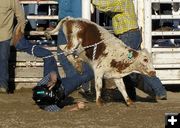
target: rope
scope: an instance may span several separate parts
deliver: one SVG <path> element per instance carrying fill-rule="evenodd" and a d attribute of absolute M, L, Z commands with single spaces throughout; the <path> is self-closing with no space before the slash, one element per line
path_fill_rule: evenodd
<path fill-rule="evenodd" d="M 93 54 L 93 60 L 95 60 L 96 53 L 97 49 L 97 44 L 94 45 Z"/>
<path fill-rule="evenodd" d="M 34 56 L 35 56 L 34 53 L 34 48 L 38 45 L 33 45 L 31 50 L 31 54 Z"/>

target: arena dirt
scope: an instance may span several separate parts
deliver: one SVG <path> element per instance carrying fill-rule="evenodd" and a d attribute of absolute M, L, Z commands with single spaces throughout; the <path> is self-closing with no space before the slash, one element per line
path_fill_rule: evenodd
<path fill-rule="evenodd" d="M 79 92 L 80 90 L 75 91 L 67 100 L 67 106 L 66 106 L 58 112 L 52 113 L 54 112 L 46 112 L 38 108 L 34 103 L 32 99 L 32 94 L 31 89 L 22 89 L 17 91 L 13 94 L 0 94 L 0 128 L 164 128 L 165 123 L 165 119 L 164 115 L 168 112 L 180 112 L 180 91 L 173 92 L 168 90 L 168 100 L 164 101 L 156 102 L 146 97 L 147 95 L 138 90 L 137 91 L 138 98 L 136 103 L 130 107 L 127 107 L 121 98 L 120 95 L 107 91 L 103 95 L 105 100 L 105 104 L 101 107 L 96 106 L 94 98 L 86 96 L 85 99 Z M 86 101 L 86 108 L 82 110 L 70 112 L 69 110 L 76 105 L 72 104 L 78 101 Z"/>

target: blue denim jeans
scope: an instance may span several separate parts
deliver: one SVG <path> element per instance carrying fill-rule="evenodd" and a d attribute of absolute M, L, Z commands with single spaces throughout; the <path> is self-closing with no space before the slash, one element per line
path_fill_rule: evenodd
<path fill-rule="evenodd" d="M 162 84 L 158 77 L 150 77 L 143 75 L 142 74 L 141 78 L 143 82 L 139 82 L 142 84 L 138 85 L 138 88 L 143 89 L 143 91 L 152 95 L 159 96 L 167 95 L 166 94 L 166 90 L 164 86 Z M 139 30 L 135 31 L 130 31 L 123 34 L 119 36 L 119 40 L 120 39 L 128 46 L 134 49 L 139 50 L 140 48 L 141 43 L 142 41 L 141 34 Z M 125 83 L 129 83 L 129 82 L 133 85 L 136 86 L 137 86 L 137 78 L 136 80 L 137 76 L 134 80 L 129 74 L 129 76 L 125 77 L 125 79 L 126 79 L 128 79 L 126 82 L 126 80 L 125 81 Z M 133 81 L 130 82 L 129 79 L 129 78 L 127 78 L 128 77 L 131 77 L 130 79 Z"/>
<path fill-rule="evenodd" d="M 48 50 L 39 46 L 40 45 L 36 45 L 33 49 L 32 47 L 35 45 L 33 44 L 27 40 L 23 37 L 23 39 L 22 37 L 18 43 L 17 42 L 16 49 L 22 51 L 23 51 L 31 55 L 32 55 L 32 48 L 33 50 L 33 52 L 34 56 L 42 58 L 43 57 L 52 55 L 52 53 Z M 44 63 L 44 76 L 45 76 L 50 72 L 54 71 L 57 72 L 58 75 L 58 70 L 57 63 L 54 57 L 49 57 L 51 58 L 45 58 L 43 59 Z"/>
<path fill-rule="evenodd" d="M 65 57 L 63 53 L 62 55 L 59 55 L 58 58 L 60 62 L 60 63 L 62 66 L 66 75 L 66 77 L 64 78 L 62 78 L 62 85 L 63 85 L 65 89 L 65 93 L 66 97 L 68 95 L 80 86 L 80 85 L 85 84 L 89 81 L 93 79 L 94 78 L 94 74 L 92 69 L 91 68 L 87 63 L 83 63 L 83 73 L 81 74 L 79 74 L 75 68 L 73 66 L 68 60 L 66 56 Z M 60 53 L 63 51 L 60 49 L 58 49 L 58 52 Z"/>
<path fill-rule="evenodd" d="M 62 85 L 64 86 L 65 92 L 65 96 L 66 96 L 73 92 L 74 91 L 81 85 L 88 82 L 89 81 L 93 79 L 94 75 L 94 74 L 92 70 L 88 64 L 84 63 L 83 66 L 83 72 L 84 73 L 80 74 L 76 72 L 76 74 L 72 75 L 68 76 L 70 75 L 66 75 L 66 77 L 64 78 L 62 78 Z"/>
<path fill-rule="evenodd" d="M 0 44 L 0 86 L 2 86 L 6 88 L 8 88 L 9 74 L 8 67 L 8 63 L 10 52 L 10 40 L 5 40 L 7 41 L 1 41 Z"/>
<path fill-rule="evenodd" d="M 140 48 L 140 47 L 142 40 L 141 34 L 139 30 L 138 31 L 134 31 L 130 32 L 132 31 L 126 32 L 125 33 L 121 35 L 120 34 L 118 38 L 122 40 L 126 45 L 133 49 L 139 50 Z"/>

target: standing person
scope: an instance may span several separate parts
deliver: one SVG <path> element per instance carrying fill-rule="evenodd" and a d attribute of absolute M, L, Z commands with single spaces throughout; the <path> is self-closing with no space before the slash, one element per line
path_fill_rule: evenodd
<path fill-rule="evenodd" d="M 133 0 L 91 0 L 92 4 L 96 6 L 96 8 L 111 15 L 112 17 L 112 24 L 115 35 L 120 39 L 128 46 L 132 48 L 137 50 L 140 49 L 142 39 L 140 31 L 138 27 L 137 19 L 134 8 Z M 166 99 L 166 91 L 159 78 L 155 77 L 149 77 L 142 75 L 136 74 L 134 75 L 130 75 L 124 78 L 124 83 L 125 81 L 127 91 L 129 96 L 132 100 L 136 100 L 136 97 L 135 86 L 154 97 L 158 100 L 160 99 L 161 100 Z"/>
<path fill-rule="evenodd" d="M 82 74 L 78 73 L 75 68 L 72 68 L 73 67 L 64 54 L 59 55 L 59 59 L 61 64 L 64 69 L 71 67 L 71 69 L 67 70 L 64 70 L 66 75 L 66 78 L 61 78 L 58 71 L 57 63 L 54 57 L 51 52 L 47 49 L 43 48 L 38 45 L 33 45 L 30 41 L 26 40 L 22 32 L 21 31 L 21 26 L 16 26 L 13 36 L 14 37 L 12 41 L 17 50 L 26 52 L 27 53 L 34 56 L 42 58 L 44 62 L 44 74 L 43 79 L 39 81 L 37 85 L 33 90 L 33 98 L 39 107 L 47 111 L 59 111 L 60 109 L 61 103 L 60 105 L 62 99 L 63 100 L 71 93 L 75 90 L 82 84 L 87 82 L 93 78 L 94 74 L 91 68 L 87 64 L 83 64 L 83 70 Z M 80 108 L 83 108 L 84 105 L 82 101 L 76 105 Z"/>
<path fill-rule="evenodd" d="M 21 26 L 22 30 L 21 28 L 22 33 L 24 31 L 25 23 L 25 18 L 24 13 L 20 4 L 18 0 L 1 0 L 0 9 L 0 92 L 7 92 L 8 90 L 9 73 L 8 72 L 8 61 L 10 53 L 10 42 L 12 35 L 12 33 L 14 25 L 14 17 L 18 18 L 17 19 L 17 23 Z"/>

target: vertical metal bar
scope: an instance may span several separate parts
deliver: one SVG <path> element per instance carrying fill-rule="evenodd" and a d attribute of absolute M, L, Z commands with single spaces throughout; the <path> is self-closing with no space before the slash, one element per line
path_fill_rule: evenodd
<path fill-rule="evenodd" d="M 142 38 L 142 42 L 141 47 L 145 48 L 144 47 L 144 38 L 145 40 L 144 35 L 145 35 L 144 32 L 144 26 L 145 28 L 144 19 L 144 7 L 145 9 L 144 5 L 144 1 L 140 0 L 137 0 L 137 12 L 138 16 L 137 14 L 138 18 L 137 16 L 138 20 L 138 23 L 139 27 L 141 30 Z"/>
<path fill-rule="evenodd" d="M 96 9 L 95 14 L 96 12 L 96 23 L 99 24 L 100 24 L 100 20 L 99 17 L 100 19 L 99 15 L 100 17 L 99 12 L 100 14 L 99 10 Z"/>
<path fill-rule="evenodd" d="M 48 15 L 51 15 L 51 6 L 52 5 L 48 4 Z"/>
<path fill-rule="evenodd" d="M 91 5 L 90 0 L 82 0 L 82 18 L 89 19 L 90 21 L 91 17 L 90 6 L 90 3 Z"/>
<path fill-rule="evenodd" d="M 145 17 L 145 30 L 144 34 L 145 32 L 144 37 L 145 41 L 144 44 L 145 42 L 144 46 L 151 54 L 152 50 L 152 37 L 151 33 L 152 29 L 152 23 L 151 19 L 152 21 L 151 14 L 152 16 L 151 5 L 151 0 L 145 0 L 144 3 L 144 8 L 145 6 L 144 11 L 145 15 L 144 13 Z"/>

